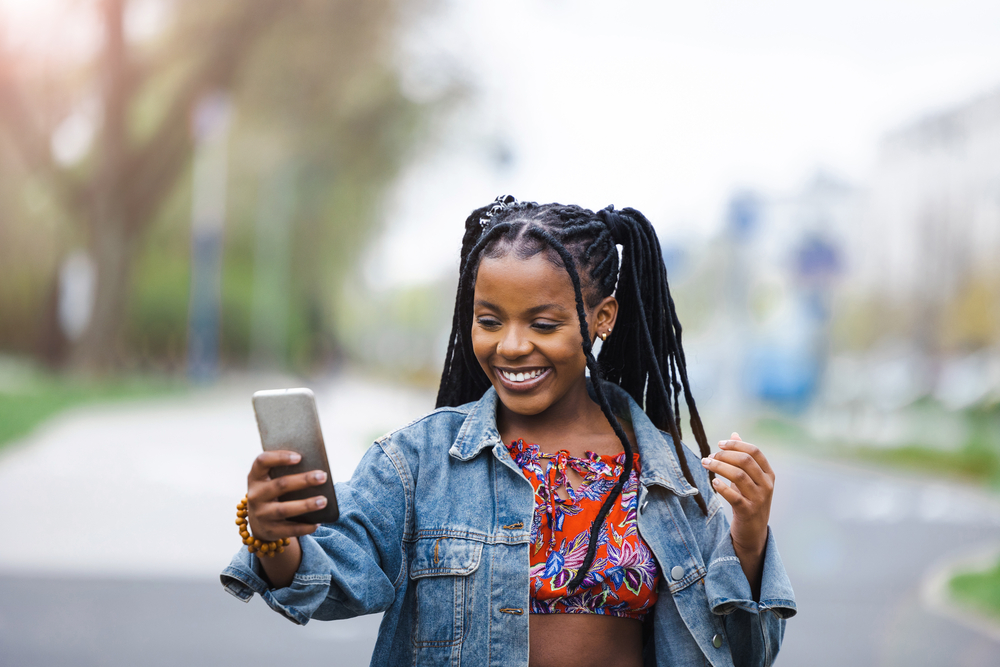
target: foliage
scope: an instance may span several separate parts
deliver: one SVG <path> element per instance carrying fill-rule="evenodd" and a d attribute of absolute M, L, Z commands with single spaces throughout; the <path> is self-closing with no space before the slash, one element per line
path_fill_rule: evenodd
<path fill-rule="evenodd" d="M 236 110 L 229 141 L 229 167 L 222 293 L 222 358 L 243 365 L 252 354 L 254 322 L 281 319 L 288 337 L 278 341 L 277 361 L 309 366 L 333 353 L 339 287 L 355 266 L 362 247 L 378 229 L 380 197 L 421 132 L 433 102 L 417 104 L 403 96 L 391 55 L 403 12 L 424 6 L 417 0 L 378 0 L 362 3 L 339 0 L 248 0 L 236 3 L 171 2 L 171 19 L 160 35 L 136 42 L 123 29 L 127 0 L 112 0 L 79 7 L 92 7 L 108 38 L 86 62 L 50 62 L 0 49 L 0 237 L 0 347 L 98 369 L 124 365 L 174 368 L 184 361 L 190 265 L 192 109 L 204 91 L 227 90 Z M 71 350 L 61 338 L 55 314 L 57 269 L 64 255 L 80 245 L 88 247 L 98 266 L 97 304 L 90 328 Z M 285 310 L 254 315 L 254 279 L 259 229 L 281 223 L 289 230 Z M 54 160 L 49 140 L 64 121 L 98 99 L 101 119 L 88 152 L 70 165 Z M 275 220 L 271 192 L 289 198 L 282 220 Z"/>
<path fill-rule="evenodd" d="M 816 438 L 798 421 L 771 416 L 758 419 L 748 434 L 760 441 L 792 447 L 809 453 L 838 458 L 845 458 L 934 475 L 954 478 L 1000 489 L 1000 403 L 985 403 L 968 408 L 952 415 L 945 415 L 942 407 L 930 399 L 924 399 L 906 408 L 911 411 L 921 411 L 931 418 L 956 417 L 965 425 L 965 439 L 957 443 L 912 442 L 908 441 L 877 445 L 873 443 L 861 442 L 823 441 Z"/>

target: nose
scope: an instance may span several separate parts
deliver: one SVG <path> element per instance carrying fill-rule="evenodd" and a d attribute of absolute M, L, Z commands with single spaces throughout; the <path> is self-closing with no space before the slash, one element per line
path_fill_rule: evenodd
<path fill-rule="evenodd" d="M 521 357 L 530 353 L 532 349 L 531 343 L 528 337 L 520 327 L 514 326 L 508 326 L 498 342 L 496 351 L 499 356 L 509 359 L 513 359 Z"/>

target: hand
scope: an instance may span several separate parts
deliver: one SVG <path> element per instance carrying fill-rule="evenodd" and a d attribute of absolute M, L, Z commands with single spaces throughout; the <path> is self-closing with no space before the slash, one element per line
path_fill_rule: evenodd
<path fill-rule="evenodd" d="M 735 431 L 729 440 L 719 442 L 720 451 L 702 459 L 702 466 L 718 475 L 713 481 L 713 488 L 733 507 L 733 520 L 730 531 L 735 551 L 756 595 L 761 573 L 768 532 L 768 525 L 775 475 L 764 454 L 754 445 L 742 441 Z M 720 477 L 731 481 L 730 485 L 725 484 Z"/>
<path fill-rule="evenodd" d="M 318 524 L 305 524 L 287 521 L 288 517 L 295 516 L 324 507 L 327 501 L 322 495 L 300 500 L 281 502 L 276 499 L 288 492 L 322 484 L 326 481 L 326 472 L 318 470 L 271 479 L 270 468 L 298 463 L 302 458 L 297 452 L 278 450 L 262 453 L 256 457 L 248 477 L 248 517 L 252 535 L 263 541 L 272 541 L 282 538 L 290 538 L 312 533 L 318 528 Z"/>

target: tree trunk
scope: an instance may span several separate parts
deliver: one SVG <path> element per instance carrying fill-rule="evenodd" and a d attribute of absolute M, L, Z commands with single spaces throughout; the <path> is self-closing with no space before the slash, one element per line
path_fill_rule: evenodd
<path fill-rule="evenodd" d="M 132 243 L 124 223 L 105 219 L 101 221 L 102 231 L 92 236 L 90 251 L 96 267 L 95 299 L 89 325 L 72 350 L 69 363 L 75 369 L 89 373 L 101 373 L 110 370 L 122 361 L 124 348 L 123 331 L 129 297 L 130 275 L 132 267 Z"/>
<path fill-rule="evenodd" d="M 123 27 L 125 0 L 104 0 L 101 9 L 105 35 L 102 96 L 103 120 L 100 135 L 98 172 L 92 188 L 88 224 L 90 247 L 97 273 L 94 305 L 89 326 L 71 351 L 70 362 L 73 367 L 86 372 L 105 372 L 120 362 L 124 320 L 129 294 L 132 246 L 125 177 L 126 123 L 131 90 L 128 79 L 126 46 Z"/>

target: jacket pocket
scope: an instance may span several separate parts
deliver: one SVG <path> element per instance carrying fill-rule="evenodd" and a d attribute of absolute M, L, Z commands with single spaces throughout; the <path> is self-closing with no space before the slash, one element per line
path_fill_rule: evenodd
<path fill-rule="evenodd" d="M 462 640 L 467 624 L 466 598 L 471 588 L 470 583 L 471 575 L 479 568 L 484 543 L 472 540 L 450 537 L 423 538 L 416 541 L 409 575 L 415 582 L 415 631 L 412 635 L 416 646 L 440 646 L 456 644 Z"/>

